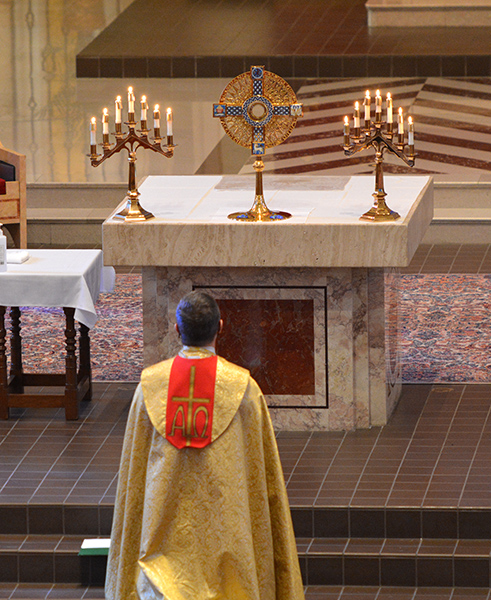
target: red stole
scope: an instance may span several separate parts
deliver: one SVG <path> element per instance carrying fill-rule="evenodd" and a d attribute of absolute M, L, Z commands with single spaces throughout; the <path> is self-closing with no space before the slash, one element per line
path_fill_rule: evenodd
<path fill-rule="evenodd" d="M 217 355 L 198 359 L 183 358 L 179 356 L 175 357 L 171 369 L 169 380 L 166 413 L 166 439 L 176 447 L 180 449 L 186 447 L 202 448 L 211 443 L 217 363 Z"/>

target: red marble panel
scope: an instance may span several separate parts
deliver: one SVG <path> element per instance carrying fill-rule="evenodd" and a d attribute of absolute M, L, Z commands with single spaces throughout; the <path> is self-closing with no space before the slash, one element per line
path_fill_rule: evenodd
<path fill-rule="evenodd" d="M 218 340 L 217 351 L 223 357 L 250 370 L 252 375 L 260 386 L 265 395 L 315 395 L 314 332 L 314 300 L 270 299 L 253 300 L 241 299 L 217 299 L 224 322 L 224 329 Z"/>

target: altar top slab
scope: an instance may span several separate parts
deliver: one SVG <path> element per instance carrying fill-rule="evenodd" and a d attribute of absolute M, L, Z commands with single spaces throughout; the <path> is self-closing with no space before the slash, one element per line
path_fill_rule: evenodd
<path fill-rule="evenodd" d="M 143 222 L 127 223 L 112 217 L 123 207 L 124 203 L 103 223 L 104 264 L 112 265 L 232 267 L 403 267 L 408 265 L 433 217 L 433 184 L 430 176 L 386 176 L 387 205 L 402 216 L 395 222 L 373 223 L 359 220 L 359 216 L 371 208 L 374 176 L 349 177 L 270 175 L 264 177 L 264 196 L 269 209 L 291 212 L 293 216 L 286 221 L 267 223 L 246 223 L 229 220 L 226 216 L 232 212 L 249 210 L 254 200 L 255 176 L 152 176 L 145 179 L 139 189 L 141 206 L 154 214 L 156 218 Z"/>

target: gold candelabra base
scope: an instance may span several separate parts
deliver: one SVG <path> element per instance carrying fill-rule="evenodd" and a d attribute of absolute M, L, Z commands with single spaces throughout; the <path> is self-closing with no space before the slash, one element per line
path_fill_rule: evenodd
<path fill-rule="evenodd" d="M 118 213 L 114 215 L 114 219 L 119 219 L 127 221 L 144 221 L 155 217 L 153 214 L 142 207 L 139 202 L 138 198 L 140 194 L 138 193 L 129 192 L 125 198 L 126 202 L 125 208 Z"/>
<path fill-rule="evenodd" d="M 253 205 L 249 211 L 245 212 L 235 212 L 228 215 L 228 219 L 251 222 L 272 222 L 280 220 L 286 220 L 292 216 L 290 213 L 282 211 L 271 211 L 267 206 L 264 199 L 262 173 L 264 169 L 264 164 L 262 157 L 258 157 L 254 163 L 253 167 L 256 173 L 256 192 Z"/>
<path fill-rule="evenodd" d="M 372 208 L 362 215 L 359 219 L 364 220 L 377 222 L 390 221 L 394 221 L 400 218 L 400 216 L 397 212 L 390 209 L 385 202 L 386 193 L 382 189 L 372 194 L 374 200 L 374 204 Z"/>

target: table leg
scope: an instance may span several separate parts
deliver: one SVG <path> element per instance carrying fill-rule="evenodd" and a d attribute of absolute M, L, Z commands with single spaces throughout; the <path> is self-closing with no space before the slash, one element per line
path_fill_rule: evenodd
<path fill-rule="evenodd" d="M 21 327 L 20 323 L 21 319 L 21 312 L 19 307 L 11 307 L 10 313 L 11 323 L 11 338 L 10 342 L 11 352 L 11 367 L 10 372 L 11 378 L 11 388 L 16 393 L 23 393 L 24 389 L 23 380 L 22 351 L 22 343 L 20 333 Z"/>
<path fill-rule="evenodd" d="M 8 394 L 8 382 L 7 369 L 6 346 L 5 314 L 6 309 L 5 306 L 0 306 L 0 418 L 5 419 L 9 419 Z"/>
<path fill-rule="evenodd" d="M 79 341 L 80 355 L 79 378 L 80 381 L 87 376 L 88 381 L 88 390 L 83 399 L 84 400 L 91 400 L 92 398 L 91 362 L 90 361 L 90 344 L 89 329 L 85 324 L 80 324 L 80 336 Z"/>
<path fill-rule="evenodd" d="M 76 347 L 76 333 L 74 315 L 76 309 L 69 307 L 63 307 L 66 318 L 66 327 L 65 331 L 66 345 L 66 373 L 65 396 L 65 415 L 67 420 L 78 420 L 77 382 L 77 370 Z"/>

